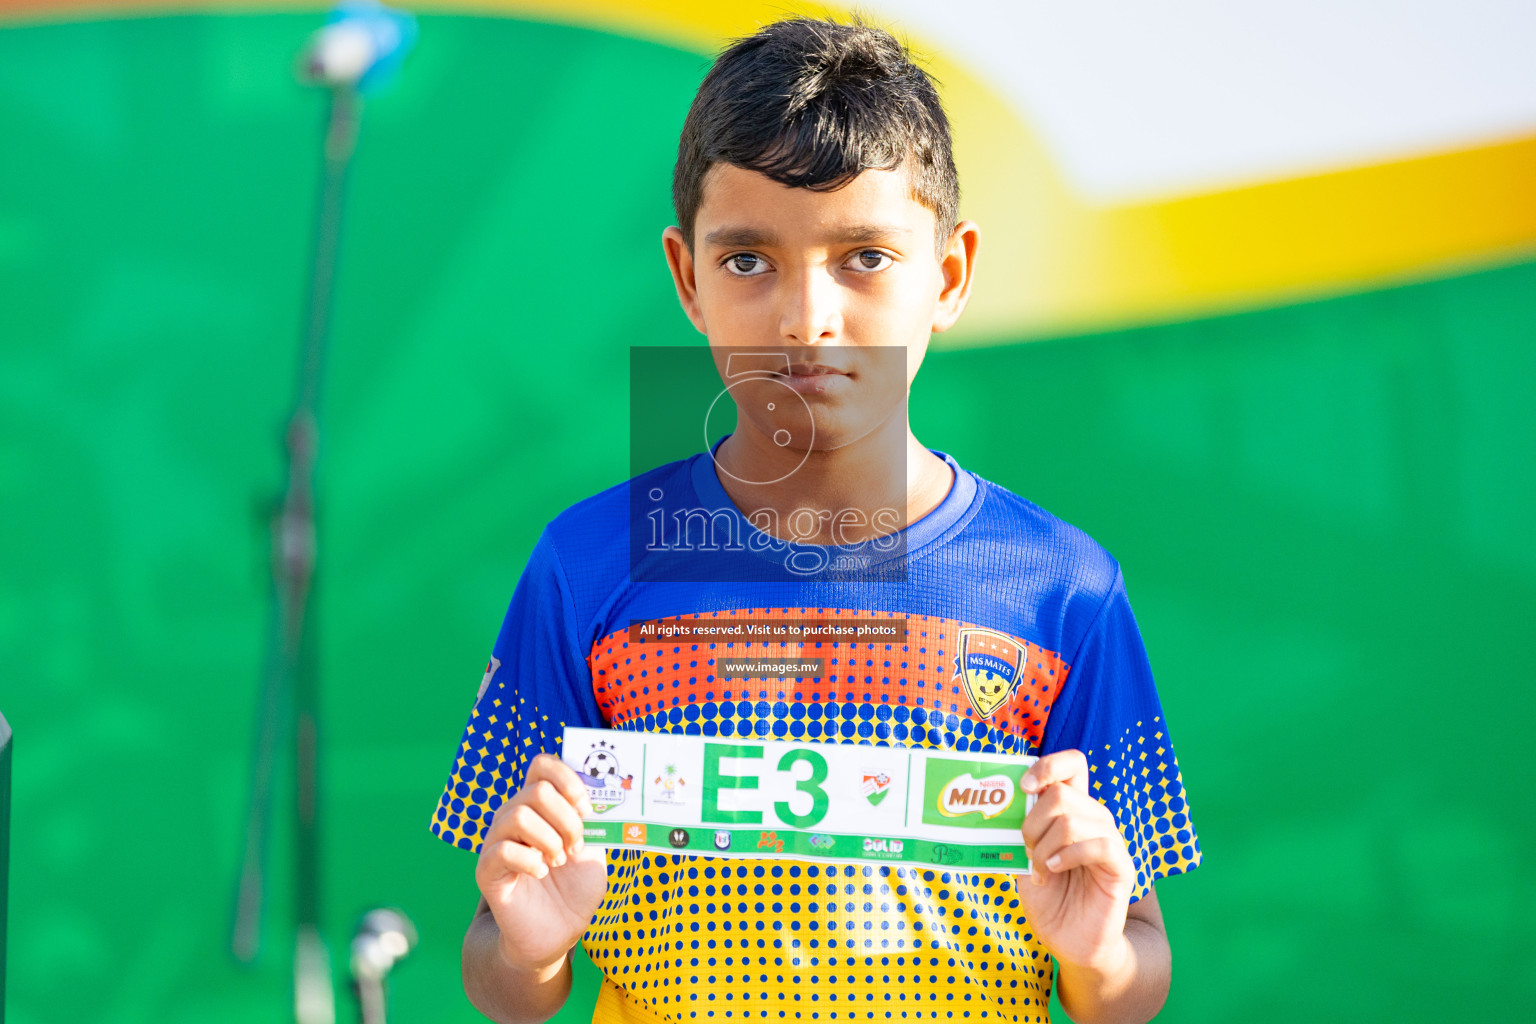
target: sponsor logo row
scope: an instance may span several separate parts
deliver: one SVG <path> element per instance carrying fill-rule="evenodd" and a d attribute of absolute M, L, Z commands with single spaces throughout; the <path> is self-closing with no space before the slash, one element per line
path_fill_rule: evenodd
<path fill-rule="evenodd" d="M 862 844 L 861 853 L 868 855 L 902 855 L 906 846 L 906 841 L 894 838 L 848 837 Z M 735 847 L 738 851 L 745 849 L 780 853 L 784 851 L 786 840 L 775 830 L 760 830 L 754 846 L 748 846 L 751 842 L 750 838 Z M 644 823 L 621 823 L 618 835 L 624 844 L 643 845 L 651 842 L 651 831 L 655 826 Z M 729 830 L 706 830 L 713 847 L 721 851 L 733 850 L 733 844 L 741 843 L 736 834 Z M 688 849 L 693 843 L 693 832 L 680 826 L 666 830 L 666 842 L 675 849 Z M 805 839 L 815 852 L 829 853 L 838 845 L 835 836 L 811 832 Z M 601 841 L 610 837 L 609 829 L 602 826 L 590 826 L 584 829 L 585 838 Z M 1012 858 L 1010 853 L 1004 859 Z"/>
<path fill-rule="evenodd" d="M 671 849 L 770 856 L 796 853 L 855 859 L 929 862 L 933 864 L 1018 869 L 1027 868 L 1027 859 L 1021 851 L 960 845 L 886 837 L 836 836 L 820 833 L 799 834 L 774 830 L 737 830 L 691 829 L 633 822 L 588 826 L 583 832 L 588 839 L 630 846 L 647 846 L 654 849 Z"/>
<path fill-rule="evenodd" d="M 794 837 L 792 833 L 781 834 L 776 830 L 758 830 L 755 835 L 727 830 L 702 830 L 700 834 L 707 837 L 708 846 L 716 850 L 770 854 L 782 854 Z M 911 841 L 888 837 L 845 837 L 840 850 L 846 856 L 903 858 Z M 663 831 L 658 826 L 631 822 L 618 825 L 618 838 L 626 845 L 661 845 L 660 837 L 653 838 L 653 832 Z M 839 847 L 839 838 L 821 833 L 809 833 L 804 837 L 812 852 L 830 855 Z M 694 830 L 675 827 L 665 830 L 665 842 L 674 849 L 682 850 L 694 848 Z M 611 833 L 607 827 L 585 828 L 585 837 L 600 841 L 608 839 Z M 933 843 L 940 860 L 957 860 L 951 852 L 959 848 Z M 1014 858 L 1010 851 L 992 852 L 982 851 L 981 858 L 1008 861 Z M 702 842 L 698 848 L 707 848 Z"/>

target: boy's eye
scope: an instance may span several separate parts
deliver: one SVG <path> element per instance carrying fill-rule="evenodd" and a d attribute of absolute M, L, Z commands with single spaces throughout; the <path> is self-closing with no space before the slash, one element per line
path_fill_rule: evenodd
<path fill-rule="evenodd" d="M 737 276 L 759 276 L 767 266 L 767 262 L 760 257 L 749 253 L 739 253 L 726 258 L 725 265 L 730 272 Z"/>
<path fill-rule="evenodd" d="M 863 250 L 855 255 L 852 262 L 853 269 L 868 271 L 876 271 L 885 269 L 892 261 L 889 255 L 878 250 Z"/>

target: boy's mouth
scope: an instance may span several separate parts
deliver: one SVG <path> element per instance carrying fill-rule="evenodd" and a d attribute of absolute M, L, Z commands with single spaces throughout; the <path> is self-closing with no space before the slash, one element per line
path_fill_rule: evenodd
<path fill-rule="evenodd" d="M 845 372 L 823 364 L 791 364 L 789 374 L 775 374 L 775 378 L 793 391 L 803 395 L 832 393 L 840 391 L 851 383 L 849 375 Z"/>

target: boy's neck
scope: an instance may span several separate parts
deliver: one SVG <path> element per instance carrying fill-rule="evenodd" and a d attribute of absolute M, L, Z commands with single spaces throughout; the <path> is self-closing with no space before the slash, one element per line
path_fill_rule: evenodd
<path fill-rule="evenodd" d="M 903 415 L 859 440 L 832 450 L 806 452 L 778 447 L 742 419 L 737 429 L 714 452 L 719 481 L 735 506 L 759 528 L 780 538 L 815 544 L 853 544 L 908 527 L 938 506 L 948 493 L 955 477 L 948 464 L 917 441 Z M 808 525 L 819 524 L 819 531 L 811 537 Z M 755 480 L 775 480 L 771 483 L 748 483 Z"/>

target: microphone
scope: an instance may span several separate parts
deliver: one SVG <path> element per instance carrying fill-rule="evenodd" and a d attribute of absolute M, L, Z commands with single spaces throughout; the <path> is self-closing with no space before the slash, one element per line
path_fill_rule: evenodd
<path fill-rule="evenodd" d="M 413 15 L 388 8 L 373 0 L 346 0 L 330 14 L 324 27 L 315 32 L 301 54 L 298 63 L 298 75 L 305 83 L 335 88 L 355 87 L 366 91 L 391 78 L 416 41 L 417 27 Z"/>
<path fill-rule="evenodd" d="M 411 921 L 400 911 L 393 908 L 377 908 L 367 913 L 359 924 L 351 944 L 351 960 L 354 977 L 381 981 L 399 960 L 404 958 L 418 941 L 417 933 Z"/>
<path fill-rule="evenodd" d="M 355 932 L 351 945 L 351 969 L 363 1024 L 384 1024 L 386 1017 L 385 980 L 392 968 L 413 949 L 418 940 L 416 929 L 403 912 L 393 908 L 377 908 L 364 915 Z"/>

